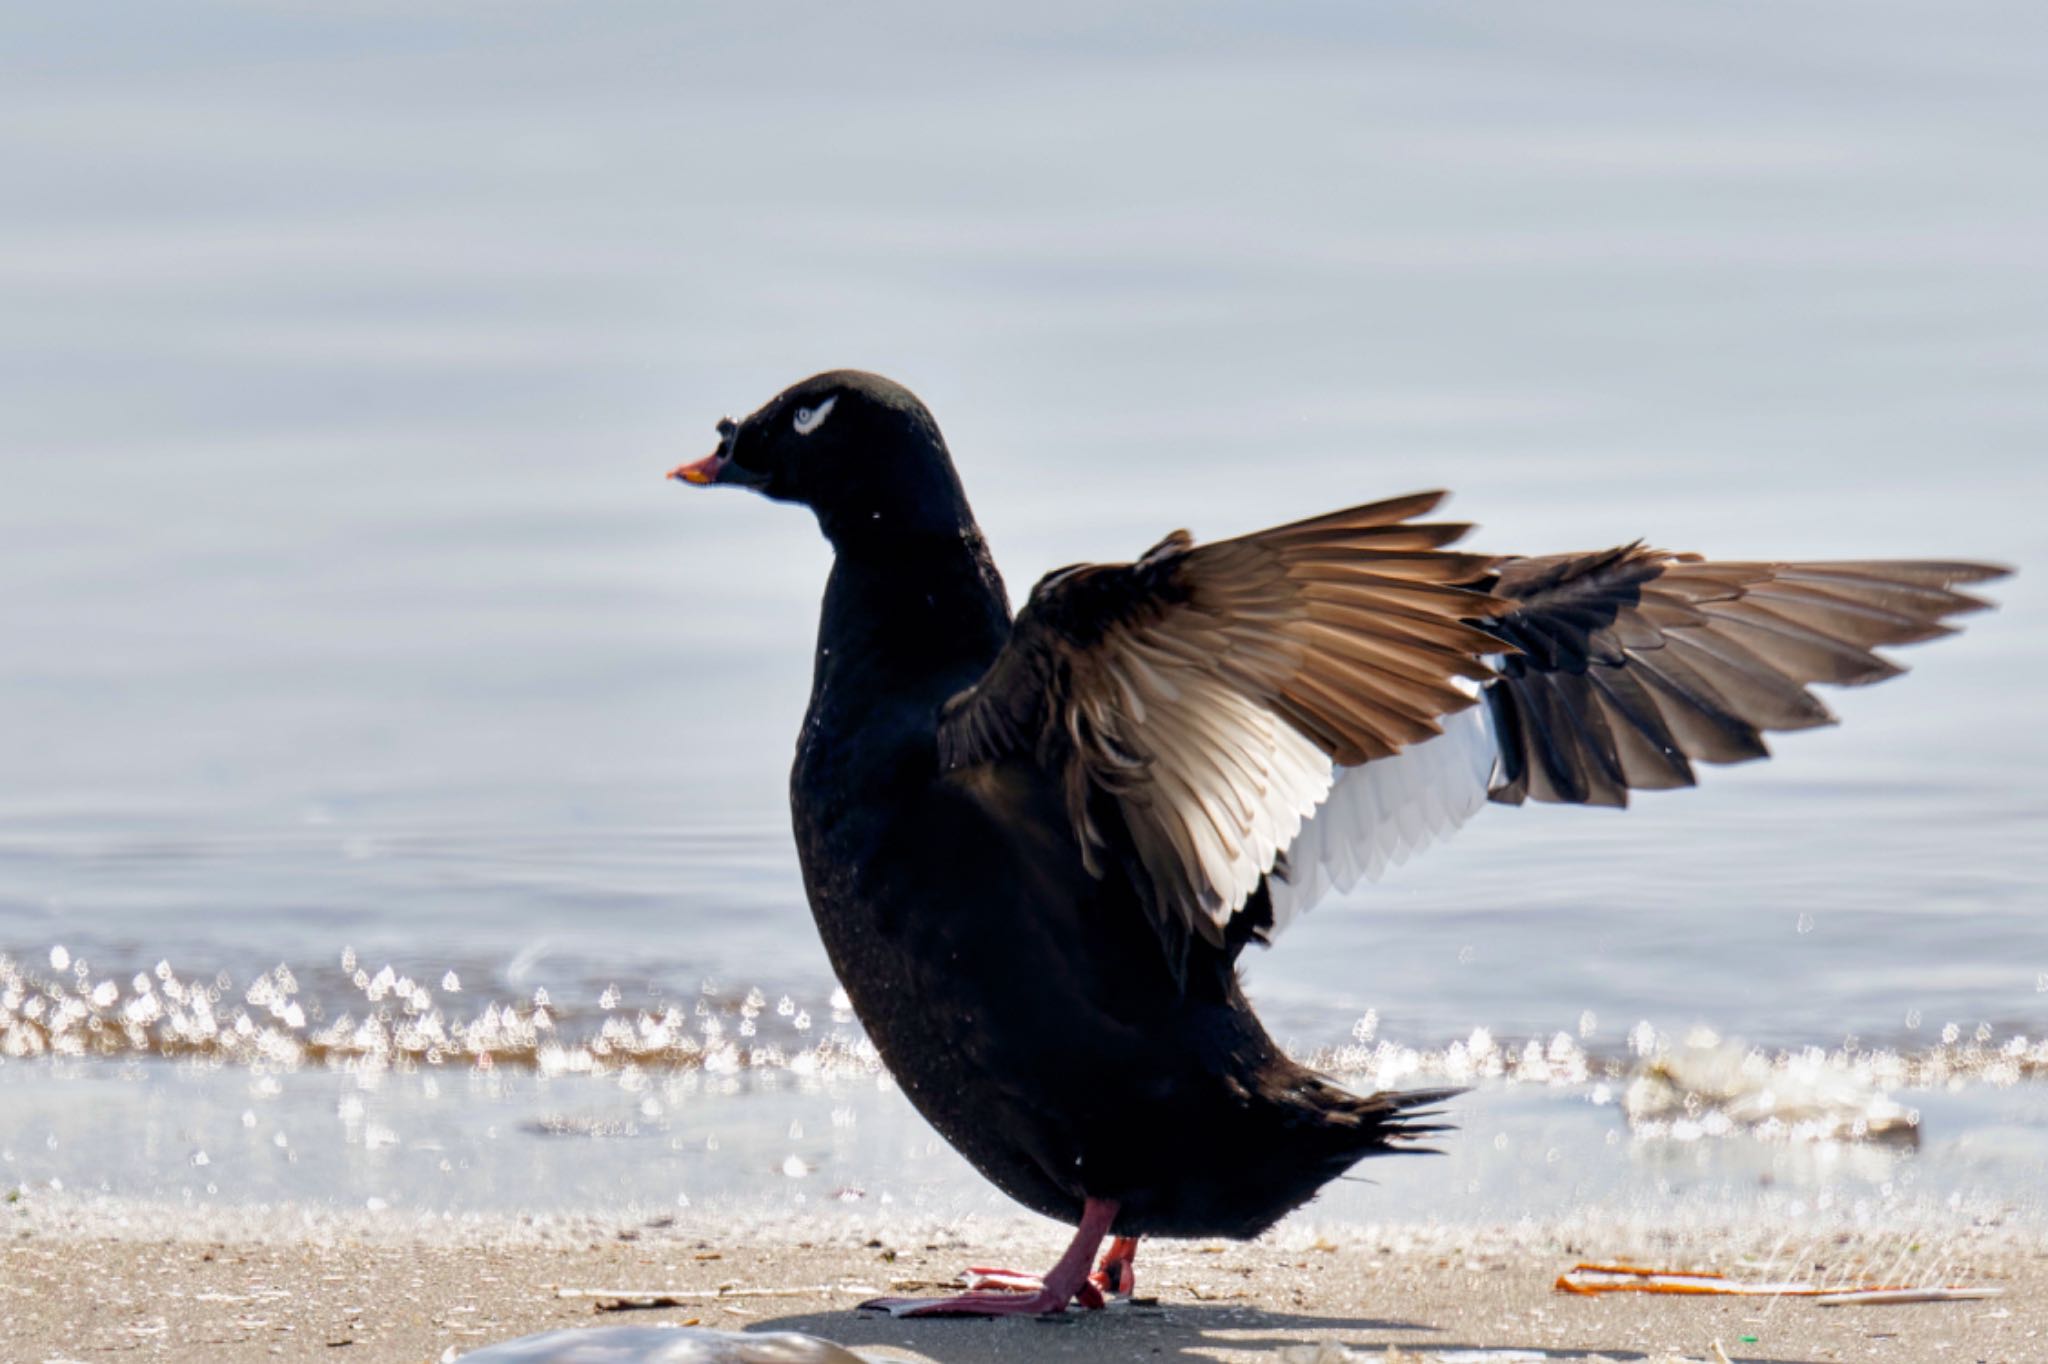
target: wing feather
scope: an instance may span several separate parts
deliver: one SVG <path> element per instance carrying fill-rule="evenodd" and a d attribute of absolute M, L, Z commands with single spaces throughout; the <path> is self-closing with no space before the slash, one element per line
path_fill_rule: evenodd
<path fill-rule="evenodd" d="M 1512 803 L 1528 798 L 1575 803 L 1625 803 L 1628 790 L 1690 785 L 1693 762 L 1727 763 L 1767 756 L 1763 733 L 1832 724 L 1834 715 L 1808 688 L 1814 684 L 1862 685 L 1896 676 L 1903 668 L 1873 650 L 1933 639 L 1954 632 L 1944 619 L 1989 605 L 1952 587 L 2003 576 L 1995 565 L 1952 561 L 1714 562 L 1633 545 L 1591 554 L 1503 561 L 1493 590 L 1520 603 L 1516 609 L 1479 624 L 1520 649 L 1486 691 L 1502 746 L 1503 774 L 1493 798 Z"/>
<path fill-rule="evenodd" d="M 1216 944 L 1327 795 L 1337 768 L 1386 757 L 1437 735 L 1443 718 L 1473 705 L 1469 681 L 1491 674 L 1479 656 L 1504 647 L 1478 624 L 1506 606 L 1472 585 L 1496 567 L 1491 557 L 1446 550 L 1468 527 L 1419 521 L 1442 497 L 1423 494 L 1346 510 L 1203 546 L 1177 532 L 1132 564 L 1083 566 L 1048 576 L 1020 612 L 1005 650 L 978 684 L 948 702 L 940 721 L 940 760 L 952 770 L 1023 753 L 1059 775 L 1083 857 L 1093 874 L 1107 875 L 1124 845 L 1138 868 L 1133 881 L 1169 941 L 1194 933 Z"/>
<path fill-rule="evenodd" d="M 1954 587 L 1999 577 L 1995 566 L 1951 561 L 1713 562 L 1635 545 L 1594 553 L 1501 561 L 1491 590 L 1516 602 L 1515 610 L 1471 623 L 1514 648 L 1497 669 L 1478 660 L 1488 704 L 1483 713 L 1450 716 L 1443 735 L 1340 773 L 1331 793 L 1285 853 L 1284 872 L 1269 881 L 1275 931 L 1330 891 L 1343 891 L 1461 824 L 1488 799 L 1621 806 L 1632 791 L 1693 785 L 1695 762 L 1736 762 L 1766 755 L 1763 733 L 1831 723 L 1833 716 L 1807 688 L 1816 683 L 1859 685 L 1897 675 L 1900 667 L 1874 650 L 1953 634 L 1945 619 L 1989 604 Z M 1385 616 L 1361 620 L 1342 656 L 1351 657 Z"/>
<path fill-rule="evenodd" d="M 1763 733 L 1832 723 L 1811 684 L 1869 684 L 1901 671 L 1876 649 L 1952 634 L 1947 618 L 1989 605 L 1955 587 L 2001 576 L 1994 565 L 1941 561 L 1715 562 L 1632 544 L 1592 553 L 1503 560 L 1449 549 L 1470 527 L 1422 520 L 1442 495 L 1418 493 L 1203 546 L 1178 531 L 1131 564 L 1077 566 L 1046 577 L 1018 616 L 1009 643 L 981 680 L 946 704 L 939 727 L 940 760 L 950 771 L 1020 755 L 1058 777 L 1083 862 L 1098 877 L 1123 869 L 1173 952 L 1195 935 L 1221 946 L 1229 925 L 1265 885 L 1272 918 L 1249 926 L 1267 938 L 1328 892 L 1345 891 L 1451 832 L 1491 799 L 1625 806 L 1631 791 L 1693 785 L 1695 762 L 1730 763 L 1766 755 Z"/>

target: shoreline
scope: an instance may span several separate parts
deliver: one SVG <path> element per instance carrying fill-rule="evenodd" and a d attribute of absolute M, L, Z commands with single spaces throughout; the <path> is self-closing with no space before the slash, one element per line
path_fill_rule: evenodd
<path fill-rule="evenodd" d="M 1280 1363 L 1290 1347 L 1337 1343 L 1372 1361 L 1460 1350 L 1517 1349 L 1559 1359 L 1713 1360 L 1716 1341 L 1731 1360 L 2048 1360 L 2048 1231 L 2035 1227 L 1810 1225 L 1791 1235 L 1760 1224 L 1661 1228 L 1646 1219 L 1481 1226 L 1397 1225 L 1341 1228 L 1294 1221 L 1256 1242 L 1147 1242 L 1139 1251 L 1137 1299 L 1048 1321 L 896 1320 L 852 1310 L 866 1295 L 944 1292 L 968 1263 L 1043 1268 L 1064 1244 L 1064 1229 L 1036 1219 L 973 1218 L 949 1223 L 882 1218 L 863 1225 L 792 1218 L 472 1219 L 436 1229 L 319 1210 L 241 1209 L 229 1215 L 71 1198 L 26 1200 L 0 1212 L 0 1364 L 123 1356 L 184 1363 L 290 1358 L 346 1359 L 352 1364 L 425 1364 L 535 1332 L 573 1327 L 694 1323 L 722 1330 L 798 1330 L 854 1347 L 891 1346 L 897 1359 L 951 1364 L 1147 1358 Z M 1750 1282 L 1802 1278 L 1819 1283 L 1940 1282 L 2002 1289 L 1990 1300 L 1832 1308 L 1797 1299 L 1562 1294 L 1553 1286 L 1559 1274 L 1588 1259 L 1721 1272 Z M 643 1310 L 601 1310 L 603 1295 L 668 1291 L 676 1303 Z"/>

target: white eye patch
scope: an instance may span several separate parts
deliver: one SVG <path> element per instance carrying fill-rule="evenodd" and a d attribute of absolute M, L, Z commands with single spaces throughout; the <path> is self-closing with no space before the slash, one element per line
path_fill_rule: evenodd
<path fill-rule="evenodd" d="M 819 428 L 830 414 L 837 401 L 836 394 L 815 407 L 801 407 L 794 413 L 793 426 L 798 435 L 809 435 Z"/>

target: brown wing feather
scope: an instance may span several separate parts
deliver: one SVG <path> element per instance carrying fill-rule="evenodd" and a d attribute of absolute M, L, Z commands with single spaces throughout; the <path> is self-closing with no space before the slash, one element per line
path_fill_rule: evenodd
<path fill-rule="evenodd" d="M 1493 676 L 1483 659 L 1504 646 L 1478 625 L 1507 605 L 1472 587 L 1497 567 L 1492 557 L 1446 550 L 1468 527 L 1415 521 L 1443 497 L 1431 492 L 1358 507 L 1199 547 L 1180 531 L 1131 564 L 1079 566 L 1048 576 L 1020 612 L 1005 650 L 978 684 L 947 703 L 939 732 L 941 761 L 950 770 L 1022 752 L 1060 776 L 1083 857 L 1097 876 L 1111 863 L 1112 841 L 1126 838 L 1155 917 L 1168 936 L 1191 931 L 1215 942 L 1328 790 L 1333 767 L 1363 763 L 1439 732 L 1438 719 L 1473 702 L 1453 681 Z M 1117 819 L 1102 817 L 1102 797 L 1115 801 Z"/>
<path fill-rule="evenodd" d="M 1766 755 L 1762 733 L 1832 723 L 1833 715 L 1806 687 L 1814 683 L 1863 684 L 1894 676 L 1902 669 L 1872 649 L 1927 640 L 1952 632 L 1943 619 L 1989 605 L 1953 587 L 2003 576 L 2001 567 L 1967 562 L 1885 561 L 1787 563 L 1712 562 L 1633 545 L 1596 553 L 1510 560 L 1502 563 L 1492 590 L 1517 606 L 1479 624 L 1517 650 L 1487 690 L 1503 764 L 1493 799 L 1624 805 L 1629 790 L 1693 784 L 1692 762 L 1734 762 Z"/>

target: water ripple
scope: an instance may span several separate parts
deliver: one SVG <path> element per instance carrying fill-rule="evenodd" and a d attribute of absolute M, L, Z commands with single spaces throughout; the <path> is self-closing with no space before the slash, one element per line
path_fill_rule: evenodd
<path fill-rule="evenodd" d="M 307 989 L 293 968 L 281 964 L 238 987 L 227 972 L 183 976 L 165 960 L 126 979 L 97 973 L 60 946 L 50 949 L 47 970 L 0 955 L 0 1058 L 158 1058 L 268 1070 L 326 1066 L 352 1070 L 521 1067 L 546 1076 L 701 1071 L 712 1075 L 763 1072 L 822 1078 L 887 1077 L 875 1048 L 861 1033 L 841 990 L 817 1004 L 823 1026 L 802 1002 L 754 988 L 739 993 L 707 986 L 695 997 L 628 1009 L 614 984 L 591 1000 L 554 998 L 547 989 L 466 1009 L 460 977 L 453 968 L 418 979 L 387 964 L 373 971 L 350 952 L 313 974 L 319 988 Z M 1419 1044 L 1381 1037 L 1370 1013 L 1352 1029 L 1352 1043 L 1312 1051 L 1306 1062 L 1357 1087 L 1383 1089 L 1439 1082 L 1581 1087 L 1594 1105 L 1616 1104 L 1638 1134 L 1688 1140 L 1737 1132 L 1795 1140 L 1915 1140 L 1919 1115 L 1888 1097 L 1895 1091 L 1937 1091 L 2048 1080 L 2048 1039 L 1949 1024 L 1935 1044 L 1915 1050 L 1858 1045 L 1771 1050 L 1743 1046 L 1702 1027 L 1676 1038 L 1641 1022 L 1617 1051 L 1594 1050 L 1578 1035 L 1505 1038 L 1483 1027 L 1443 1044 Z"/>

